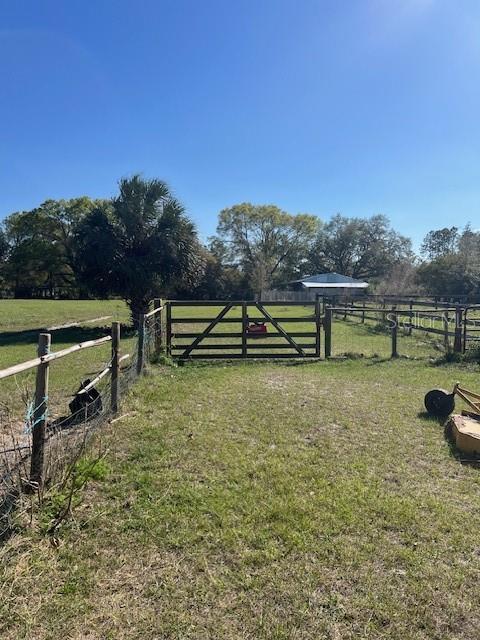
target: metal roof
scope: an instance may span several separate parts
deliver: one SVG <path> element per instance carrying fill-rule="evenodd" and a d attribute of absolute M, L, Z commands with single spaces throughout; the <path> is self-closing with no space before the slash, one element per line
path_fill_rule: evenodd
<path fill-rule="evenodd" d="M 329 273 L 319 274 L 311 276 L 307 276 L 303 278 L 289 283 L 290 284 L 301 284 L 307 288 L 321 287 L 324 288 L 364 288 L 368 287 L 368 283 L 354 278 L 333 272 L 334 273 Z"/>
<path fill-rule="evenodd" d="M 343 288 L 366 288 L 369 286 L 367 282 L 349 283 L 321 283 L 301 282 L 302 286 L 306 288 L 338 288 L 336 289 Z"/>

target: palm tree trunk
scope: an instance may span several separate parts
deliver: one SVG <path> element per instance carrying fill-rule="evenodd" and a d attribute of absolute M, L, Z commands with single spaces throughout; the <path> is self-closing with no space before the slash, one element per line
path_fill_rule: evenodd
<path fill-rule="evenodd" d="M 130 313 L 134 329 L 139 329 L 139 319 L 142 314 L 148 313 L 149 309 L 149 300 L 140 296 L 139 298 L 133 298 L 127 302 L 130 309 Z"/>

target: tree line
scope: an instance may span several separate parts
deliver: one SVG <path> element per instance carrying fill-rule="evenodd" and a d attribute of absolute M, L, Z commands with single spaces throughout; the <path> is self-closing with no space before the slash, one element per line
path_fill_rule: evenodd
<path fill-rule="evenodd" d="M 467 226 L 464 230 L 453 227 L 429 231 L 418 256 L 413 252 L 411 240 L 393 229 L 385 215 L 375 215 L 368 218 L 347 217 L 337 214 L 326 222 L 311 214 L 290 214 L 273 205 L 238 204 L 220 211 L 216 235 L 201 243 L 193 222 L 164 181 L 134 176 L 120 180 L 117 196 L 110 199 L 92 199 L 86 196 L 67 200 L 48 200 L 33 210 L 12 213 L 3 221 L 0 231 L 0 279 L 4 293 L 20 297 L 100 297 L 119 296 L 126 300 L 135 316 L 145 311 L 149 300 L 155 295 L 210 299 L 249 298 L 268 288 L 281 288 L 305 275 L 332 271 L 369 281 L 373 289 L 381 293 L 424 293 L 434 295 L 480 295 L 480 233 Z"/>

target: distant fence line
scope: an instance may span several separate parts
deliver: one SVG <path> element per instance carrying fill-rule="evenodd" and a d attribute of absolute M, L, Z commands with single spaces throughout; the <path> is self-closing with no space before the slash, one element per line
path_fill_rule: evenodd
<path fill-rule="evenodd" d="M 374 301 L 381 304 L 408 304 L 411 302 L 419 306 L 425 305 L 438 307 L 445 306 L 450 306 L 458 304 L 473 304 L 480 303 L 480 298 L 463 295 L 443 295 L 431 296 L 424 294 L 377 294 L 367 293 L 363 290 L 345 292 L 319 293 L 313 289 L 289 290 L 272 289 L 262 291 L 259 298 L 263 302 L 315 301 L 318 297 L 327 304 L 336 304 L 349 303 L 355 301 Z"/>
<path fill-rule="evenodd" d="M 403 329 L 410 336 L 414 330 L 443 337 L 443 342 L 446 350 L 451 349 L 450 338 L 453 338 L 453 351 L 464 354 L 470 344 L 480 341 L 480 317 L 476 319 L 467 317 L 469 313 L 476 311 L 480 313 L 480 305 L 463 306 L 458 304 L 453 307 L 446 306 L 442 303 L 431 309 L 425 308 L 425 303 L 420 306 L 417 302 L 410 301 L 406 309 L 399 308 L 395 305 L 387 306 L 386 302 L 379 306 L 369 306 L 365 300 L 361 303 L 351 303 L 340 306 L 326 305 L 325 310 L 325 321 L 326 333 L 331 332 L 331 323 L 334 316 L 344 320 L 348 317 L 359 319 L 362 324 L 367 320 L 382 324 L 390 329 L 392 341 L 392 356 L 397 356 L 397 337 L 399 328 Z M 424 320 L 428 319 L 430 326 L 426 326 Z M 440 323 L 441 327 L 434 327 L 435 322 Z M 419 305 L 420 309 L 414 308 Z"/>

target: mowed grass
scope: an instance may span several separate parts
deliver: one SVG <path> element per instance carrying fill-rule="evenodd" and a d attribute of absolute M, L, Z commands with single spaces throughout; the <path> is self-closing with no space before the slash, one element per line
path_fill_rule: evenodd
<path fill-rule="evenodd" d="M 22 300 L 9 299 L 0 301 L 0 333 L 29 330 L 40 330 L 52 326 L 56 326 L 77 321 L 88 320 L 102 316 L 111 315 L 117 320 L 128 321 L 128 311 L 124 302 L 120 300 Z"/>
<path fill-rule="evenodd" d="M 475 464 L 458 459 L 444 439 L 441 425 L 423 416 L 423 393 L 435 386 L 451 387 L 455 379 L 474 389 L 478 386 L 478 367 L 433 366 L 426 360 L 365 358 L 294 364 L 257 363 L 193 365 L 175 368 L 154 368 L 134 388 L 124 407 L 127 417 L 111 426 L 115 431 L 108 435 L 110 474 L 108 480 L 91 486 L 56 546 L 33 530 L 11 539 L 3 549 L 2 599 L 0 606 L 1 638 L 70 639 L 146 638 L 179 639 L 322 639 L 469 640 L 478 636 L 480 601 L 480 476 Z"/>

